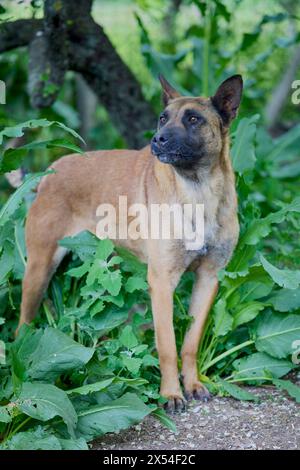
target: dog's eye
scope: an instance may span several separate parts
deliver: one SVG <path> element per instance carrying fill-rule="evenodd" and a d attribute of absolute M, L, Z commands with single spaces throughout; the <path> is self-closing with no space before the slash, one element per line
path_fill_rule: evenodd
<path fill-rule="evenodd" d="M 199 122 L 199 118 L 196 116 L 190 116 L 189 121 L 191 124 L 195 124 Z"/>
<path fill-rule="evenodd" d="M 161 124 L 165 124 L 167 120 L 167 119 L 165 115 L 161 115 L 159 119 Z"/>

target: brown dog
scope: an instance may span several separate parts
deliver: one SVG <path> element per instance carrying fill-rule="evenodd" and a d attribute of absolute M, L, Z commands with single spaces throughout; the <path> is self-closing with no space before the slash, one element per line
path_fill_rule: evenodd
<path fill-rule="evenodd" d="M 61 158 L 52 165 L 56 173 L 46 176 L 39 185 L 37 197 L 29 212 L 26 228 L 26 238 L 28 258 L 24 280 L 20 324 L 31 322 L 37 312 L 44 292 L 54 271 L 66 253 L 57 244 L 58 240 L 86 230 L 96 233 L 97 218 L 96 212 L 100 203 L 110 203 L 117 208 L 119 195 L 127 196 L 128 204 L 141 203 L 148 207 L 152 204 L 204 204 L 205 237 L 203 246 L 189 251 L 183 239 L 127 239 L 114 241 L 131 250 L 148 264 L 148 274 L 157 346 L 161 371 L 161 394 L 168 398 L 167 409 L 172 410 L 184 409 L 185 402 L 179 383 L 175 337 L 173 327 L 173 292 L 183 272 L 192 267 L 196 274 L 189 312 L 193 320 L 184 340 L 181 352 L 183 385 L 186 398 L 208 399 L 209 394 L 199 380 L 196 360 L 199 343 L 207 315 L 217 292 L 217 273 L 229 261 L 238 238 L 237 200 L 233 173 L 229 153 L 229 126 L 237 111 L 242 93 L 242 78 L 238 74 L 224 81 L 212 98 L 180 96 L 164 78 L 160 77 L 166 107 L 159 120 L 158 129 L 150 145 L 140 151 L 122 150 L 87 152 L 84 156 L 72 155 Z"/>

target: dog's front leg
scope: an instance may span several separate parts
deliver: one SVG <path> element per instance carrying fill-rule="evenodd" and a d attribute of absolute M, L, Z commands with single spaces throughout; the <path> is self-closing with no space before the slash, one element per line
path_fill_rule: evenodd
<path fill-rule="evenodd" d="M 201 337 L 207 316 L 216 294 L 218 287 L 217 272 L 209 266 L 204 265 L 197 270 L 190 306 L 189 313 L 193 318 L 192 324 L 186 333 L 181 351 L 182 363 L 182 372 L 185 396 L 188 400 L 193 398 L 203 400 L 209 399 L 209 393 L 199 380 L 197 368 L 197 354 Z"/>
<path fill-rule="evenodd" d="M 175 286 L 178 280 L 174 281 L 169 274 L 157 269 L 153 270 L 150 266 L 148 272 L 148 280 L 150 291 L 155 332 L 156 342 L 159 358 L 161 374 L 161 385 L 160 394 L 165 397 L 169 400 L 165 406 L 168 412 L 181 411 L 185 408 L 185 401 L 181 391 L 178 374 L 177 357 L 177 353 L 173 323 L 173 294 Z"/>

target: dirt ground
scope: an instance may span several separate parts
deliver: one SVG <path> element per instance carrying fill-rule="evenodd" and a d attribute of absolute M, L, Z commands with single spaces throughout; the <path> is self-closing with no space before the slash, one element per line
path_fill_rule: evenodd
<path fill-rule="evenodd" d="M 189 406 L 187 412 L 173 416 L 178 430 L 176 434 L 167 429 L 151 416 L 145 419 L 144 422 L 126 431 L 112 435 L 107 435 L 93 443 L 93 449 L 110 450 L 140 449 L 153 450 L 240 449 L 300 449 L 300 406 L 283 392 L 270 388 L 251 389 L 251 392 L 257 395 L 260 399 L 258 403 L 250 402 L 243 402 L 230 398 L 223 398 L 215 397 L 207 403 L 192 402 Z"/>

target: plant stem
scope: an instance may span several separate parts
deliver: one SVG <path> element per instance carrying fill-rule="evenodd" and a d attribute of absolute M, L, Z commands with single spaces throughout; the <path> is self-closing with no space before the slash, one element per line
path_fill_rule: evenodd
<path fill-rule="evenodd" d="M 26 261 L 22 252 L 21 246 L 20 245 L 19 240 L 17 236 L 17 232 L 16 228 L 17 226 L 15 223 L 14 230 L 15 240 L 18 252 L 22 261 L 24 265 L 25 268 L 26 266 Z"/>
<path fill-rule="evenodd" d="M 27 425 L 27 422 L 33 418 L 29 417 L 23 421 L 12 431 L 8 434 L 7 439 L 8 440 L 12 438 L 26 423 Z"/>
<path fill-rule="evenodd" d="M 241 349 L 250 345 L 254 344 L 254 340 L 249 340 L 242 343 L 219 355 L 205 365 L 202 371 L 203 372 L 207 371 L 212 365 L 214 365 L 226 357 Z"/>
<path fill-rule="evenodd" d="M 228 380 L 228 378 L 224 380 L 227 381 L 230 383 L 240 382 L 245 381 L 255 381 L 260 380 L 273 381 L 274 379 L 275 378 L 265 377 L 258 377 L 254 376 L 256 377 L 249 377 L 236 379 L 232 379 Z"/>
<path fill-rule="evenodd" d="M 44 301 L 43 304 L 43 306 L 45 313 L 49 326 L 51 326 L 55 328 L 57 328 L 57 326 L 53 316 L 50 310 L 47 305 L 46 301 Z"/>
<path fill-rule="evenodd" d="M 187 313 L 184 307 L 178 294 L 176 292 L 174 295 L 175 299 L 178 304 L 181 311 L 186 317 L 187 315 Z"/>

